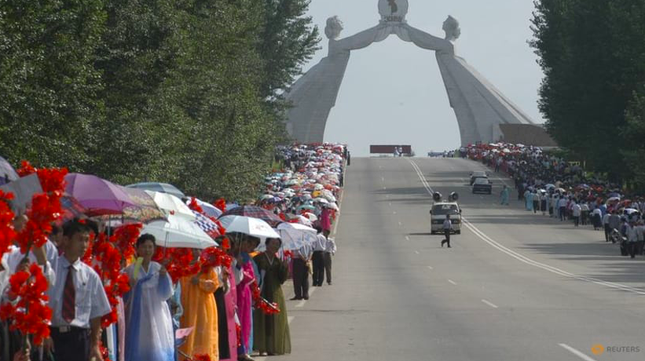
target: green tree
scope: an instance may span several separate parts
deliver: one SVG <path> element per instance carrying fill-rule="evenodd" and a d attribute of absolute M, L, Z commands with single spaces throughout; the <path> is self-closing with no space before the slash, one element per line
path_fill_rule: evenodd
<path fill-rule="evenodd" d="M 102 118 L 104 104 L 98 95 L 102 88 L 100 73 L 92 65 L 104 27 L 106 17 L 100 0 L 74 1 L 70 0 L 48 1 L 24 0 L 5 0 L 0 3 L 0 95 L 0 153 L 15 163 L 24 158 L 43 166 L 66 165 L 73 170 L 82 170 L 91 159 L 88 149 L 95 140 L 91 127 L 92 122 Z"/>
<path fill-rule="evenodd" d="M 547 129 L 560 145 L 578 155 L 595 170 L 608 173 L 616 180 L 630 177 L 630 169 L 626 165 L 623 151 L 633 145 L 620 141 L 626 124 L 625 111 L 633 97 L 634 90 L 645 81 L 644 61 L 645 49 L 643 26 L 645 4 L 638 0 L 600 0 L 594 1 L 572 0 L 542 0 L 535 2 L 536 10 L 533 21 L 534 40 L 530 43 L 535 49 L 545 76 L 540 91 L 539 107 L 547 120 Z"/>
<path fill-rule="evenodd" d="M 318 47 L 320 40 L 318 28 L 312 25 L 312 19 L 306 15 L 311 0 L 264 0 L 264 26 L 262 31 L 261 40 L 258 45 L 262 59 L 265 77 L 261 85 L 262 94 L 266 96 L 275 96 L 293 83 L 295 77 L 301 74 L 302 67 L 314 54 Z"/>

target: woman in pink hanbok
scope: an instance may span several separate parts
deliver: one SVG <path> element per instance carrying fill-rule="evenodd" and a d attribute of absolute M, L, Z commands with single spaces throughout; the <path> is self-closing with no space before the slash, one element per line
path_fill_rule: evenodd
<path fill-rule="evenodd" d="M 252 251 L 255 247 L 255 241 L 246 239 L 238 247 L 239 252 L 236 258 L 235 264 L 237 300 L 237 313 L 241 328 L 241 341 L 238 350 L 238 360 L 252 360 L 249 355 L 252 351 L 250 343 L 250 339 L 252 331 L 252 295 L 250 285 L 256 278 L 251 257 L 248 252 Z"/>

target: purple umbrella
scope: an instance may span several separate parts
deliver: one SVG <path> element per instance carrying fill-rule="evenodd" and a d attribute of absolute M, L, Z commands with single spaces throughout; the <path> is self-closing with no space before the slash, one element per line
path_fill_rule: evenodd
<path fill-rule="evenodd" d="M 82 206 L 86 208 L 88 217 L 94 216 L 114 214 L 122 214 L 125 207 L 135 207 L 136 205 L 124 191 L 118 186 L 108 181 L 92 175 L 74 173 L 66 175 L 65 179 L 67 183 L 66 192 L 77 200 Z"/>

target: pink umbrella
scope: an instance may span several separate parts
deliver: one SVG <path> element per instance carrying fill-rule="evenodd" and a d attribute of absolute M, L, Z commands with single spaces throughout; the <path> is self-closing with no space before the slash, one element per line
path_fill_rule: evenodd
<path fill-rule="evenodd" d="M 75 198 L 87 211 L 87 216 L 94 216 L 116 214 L 122 214 L 124 209 L 128 207 L 136 207 L 136 205 L 124 191 L 118 186 L 108 181 L 92 175 L 81 174 L 77 173 L 70 173 L 65 178 L 67 183 L 66 192 Z"/>

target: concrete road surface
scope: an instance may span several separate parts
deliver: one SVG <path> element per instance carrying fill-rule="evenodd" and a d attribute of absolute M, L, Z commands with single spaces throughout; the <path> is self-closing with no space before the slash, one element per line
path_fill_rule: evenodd
<path fill-rule="evenodd" d="M 513 191 L 511 207 L 499 205 L 499 193 L 504 182 L 512 186 L 510 180 L 493 175 L 493 195 L 472 195 L 468 183 L 469 171 L 483 169 L 482 164 L 460 159 L 372 159 L 354 159 L 346 177 L 342 213 L 336 235 L 339 251 L 333 261 L 334 285 L 318 288 L 307 302 L 289 301 L 293 351 L 291 355 L 257 359 L 326 361 L 331 360 L 368 360 L 372 361 L 429 360 L 446 361 L 559 360 L 645 360 L 645 260 L 642 256 L 634 260 L 620 256 L 617 246 L 605 243 L 603 233 L 588 227 L 574 229 L 572 224 L 525 211 Z M 453 236 L 453 249 L 440 248 L 441 235 L 430 236 L 429 213 L 433 189 L 445 195 L 457 190 L 465 220 L 461 236 Z M 287 297 L 293 294 L 291 284 L 286 284 Z M 593 345 L 603 345 L 594 354 Z"/>

